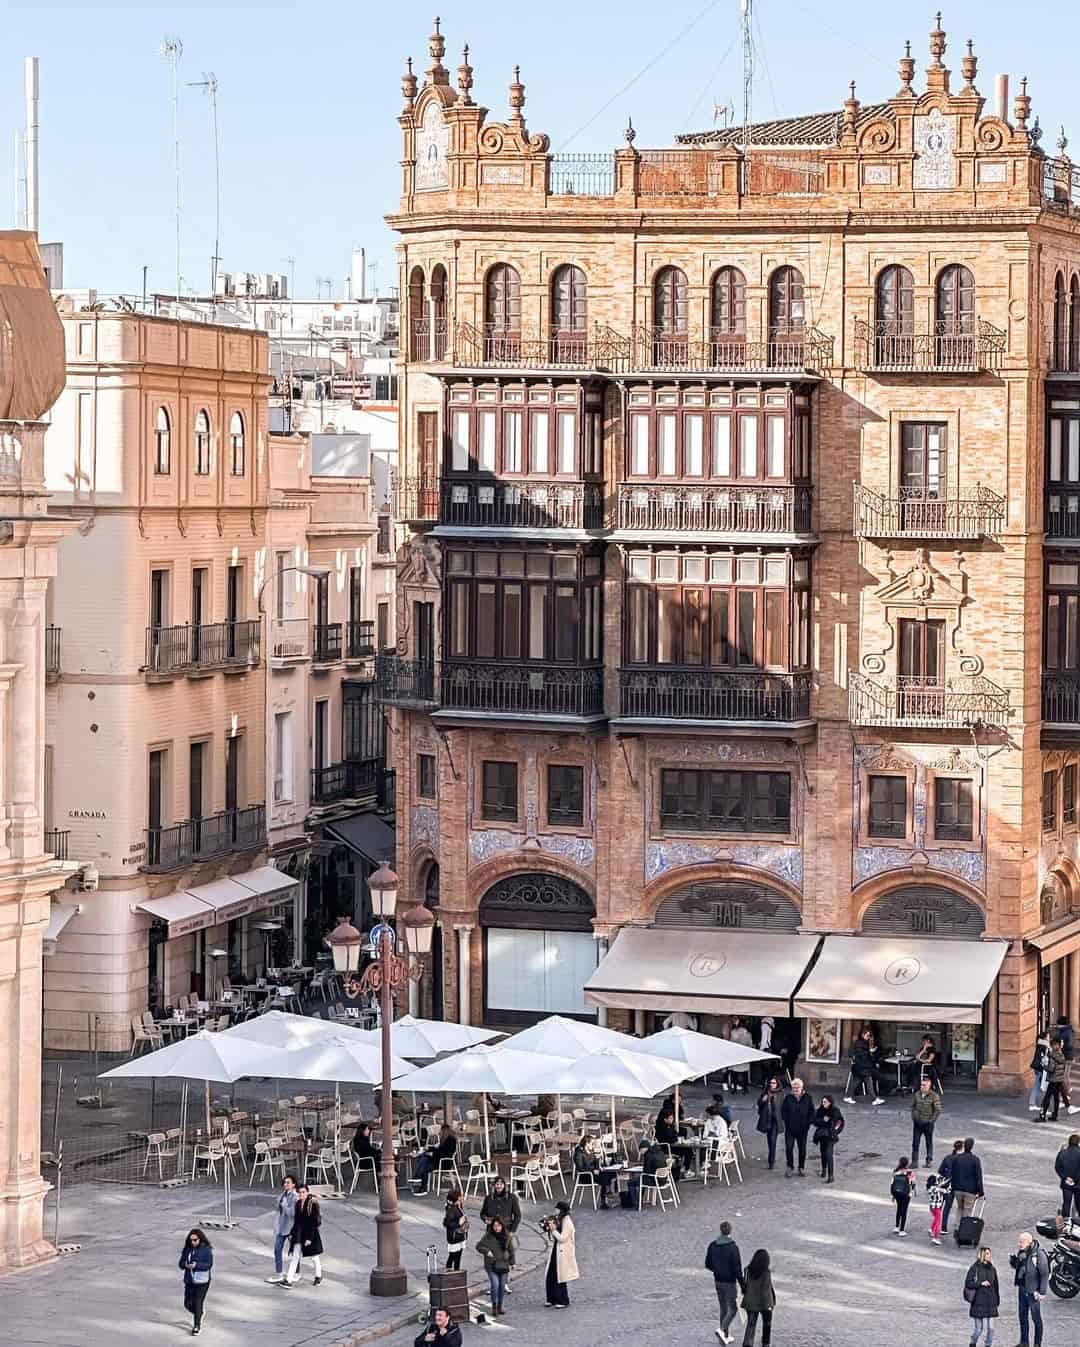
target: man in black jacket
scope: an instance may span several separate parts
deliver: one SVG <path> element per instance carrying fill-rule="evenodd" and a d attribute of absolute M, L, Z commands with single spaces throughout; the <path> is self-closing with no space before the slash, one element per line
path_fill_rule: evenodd
<path fill-rule="evenodd" d="M 706 1254 L 705 1265 L 713 1274 L 720 1311 L 720 1325 L 715 1331 L 719 1342 L 729 1345 L 735 1341 L 734 1336 L 728 1334 L 728 1330 L 737 1313 L 737 1293 L 740 1288 L 745 1292 L 746 1284 L 738 1245 L 731 1236 L 732 1226 L 725 1220 L 719 1227 L 720 1233 L 709 1245 Z"/>
<path fill-rule="evenodd" d="M 949 1182 L 949 1187 L 946 1194 L 942 1224 L 942 1234 L 947 1233 L 949 1218 L 955 1198 L 951 1185 L 952 1167 L 955 1160 L 963 1151 L 963 1140 L 954 1140 L 951 1152 L 944 1158 L 939 1166 L 938 1173 Z"/>
<path fill-rule="evenodd" d="M 1075 1210 L 1077 1218 L 1080 1221 L 1080 1134 L 1070 1134 L 1067 1145 L 1059 1151 L 1055 1160 L 1055 1170 L 1060 1180 L 1062 1196 L 1061 1215 L 1068 1220 L 1070 1216 L 1070 1211 Z"/>
<path fill-rule="evenodd" d="M 796 1077 L 792 1082 L 792 1091 L 785 1098 L 781 1107 L 781 1118 L 785 1133 L 786 1169 L 785 1177 L 791 1177 L 794 1169 L 794 1159 L 796 1144 L 798 1148 L 798 1175 L 804 1178 L 808 1135 L 814 1112 L 814 1105 L 811 1095 L 805 1091 L 804 1081 Z"/>
<path fill-rule="evenodd" d="M 460 1329 L 447 1310 L 441 1307 L 434 1310 L 430 1322 L 421 1331 L 414 1341 L 414 1347 L 462 1347 L 462 1338 Z"/>
<path fill-rule="evenodd" d="M 954 1156 L 951 1171 L 952 1188 L 960 1220 L 969 1214 L 973 1213 L 977 1200 L 985 1197 L 981 1160 L 973 1152 L 975 1141 L 969 1137 L 964 1140 L 962 1153 Z"/>

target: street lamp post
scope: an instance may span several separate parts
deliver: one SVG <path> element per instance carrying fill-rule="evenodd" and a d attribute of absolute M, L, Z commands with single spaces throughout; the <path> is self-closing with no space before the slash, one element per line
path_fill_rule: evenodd
<path fill-rule="evenodd" d="M 372 1295 L 384 1297 L 401 1296 L 407 1294 L 407 1273 L 400 1259 L 400 1225 L 396 1181 L 396 1167 L 391 1139 L 393 1123 L 391 1064 L 391 1027 L 393 1015 L 392 995 L 395 988 L 406 986 L 411 978 L 417 979 L 422 975 L 421 962 L 410 968 L 408 935 L 412 935 L 414 951 L 420 956 L 430 950 L 434 917 L 426 908 L 412 907 L 401 915 L 400 952 L 395 952 L 393 935 L 389 923 L 396 909 L 398 878 L 385 862 L 367 879 L 374 909 L 378 916 L 378 959 L 368 966 L 361 983 L 363 990 L 378 994 L 380 1001 L 382 1068 L 381 1095 L 382 1154 L 379 1190 L 379 1211 L 376 1219 L 377 1259 L 370 1275 L 369 1291 Z"/>

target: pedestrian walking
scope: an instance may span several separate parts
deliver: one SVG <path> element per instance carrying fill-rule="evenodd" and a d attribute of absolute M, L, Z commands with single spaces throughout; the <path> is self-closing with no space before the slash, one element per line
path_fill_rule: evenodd
<path fill-rule="evenodd" d="M 414 1340 L 414 1347 L 462 1347 L 462 1339 L 460 1328 L 445 1308 L 439 1307 L 434 1310 L 428 1323 Z"/>
<path fill-rule="evenodd" d="M 546 1272 L 546 1289 L 547 1305 L 553 1307 L 569 1307 L 568 1282 L 579 1280 L 580 1274 L 576 1258 L 576 1233 L 568 1203 L 561 1201 L 556 1204 L 556 1217 L 546 1225 L 553 1242 Z"/>
<path fill-rule="evenodd" d="M 714 1330 L 719 1341 L 723 1344 L 732 1344 L 736 1339 L 728 1331 L 737 1314 L 737 1303 L 738 1291 L 747 1289 L 742 1267 L 740 1250 L 732 1235 L 731 1222 L 724 1221 L 720 1224 L 718 1236 L 708 1245 L 704 1265 L 713 1274 L 720 1315 L 719 1326 Z"/>
<path fill-rule="evenodd" d="M 1074 1134 L 1069 1136 L 1066 1146 L 1059 1150 L 1055 1160 L 1055 1171 L 1060 1181 L 1062 1196 L 1061 1213 L 1064 1219 L 1069 1220 L 1071 1210 L 1075 1210 L 1078 1219 L 1080 1219 L 1080 1134 Z"/>
<path fill-rule="evenodd" d="M 321 1224 L 321 1212 L 319 1202 L 304 1184 L 297 1189 L 298 1198 L 294 1213 L 294 1223 L 290 1238 L 290 1263 L 287 1275 L 281 1284 L 285 1289 L 291 1289 L 300 1279 L 300 1265 L 303 1257 L 311 1257 L 314 1265 L 313 1285 L 319 1286 L 323 1280 L 321 1258 L 324 1251 L 320 1230 Z"/>
<path fill-rule="evenodd" d="M 489 1282 L 493 1316 L 498 1317 L 504 1314 L 503 1302 L 505 1294 L 505 1284 L 510 1268 L 510 1236 L 500 1217 L 495 1217 L 488 1226 L 485 1233 L 476 1246 L 476 1250 L 482 1255 Z"/>
<path fill-rule="evenodd" d="M 1050 1045 L 1048 1036 L 1044 1030 L 1038 1036 L 1030 1067 L 1034 1073 L 1034 1080 L 1029 1096 L 1029 1111 L 1039 1112 L 1042 1098 L 1046 1090 L 1048 1082 L 1047 1072 L 1049 1060 Z"/>
<path fill-rule="evenodd" d="M 805 1177 L 807 1141 L 815 1110 L 812 1097 L 805 1089 L 804 1081 L 796 1077 L 792 1082 L 791 1092 L 784 1098 L 781 1107 L 781 1120 L 785 1131 L 786 1177 L 791 1177 L 794 1171 L 796 1147 L 798 1154 L 798 1176 Z"/>
<path fill-rule="evenodd" d="M 979 1249 L 977 1260 L 967 1272 L 964 1287 L 964 1297 L 969 1305 L 969 1316 L 973 1322 L 969 1347 L 978 1347 L 980 1336 L 985 1332 L 985 1347 L 992 1347 L 994 1332 L 993 1320 L 999 1315 L 1000 1295 L 998 1276 L 992 1262 L 991 1250 L 984 1246 Z"/>
<path fill-rule="evenodd" d="M 911 1200 L 917 1189 L 916 1179 L 908 1157 L 901 1157 L 892 1174 L 890 1192 L 896 1206 L 896 1222 L 895 1233 L 901 1237 L 906 1237 L 906 1221 Z"/>
<path fill-rule="evenodd" d="M 945 1156 L 939 1166 L 938 1174 L 948 1182 L 942 1217 L 941 1234 L 948 1233 L 949 1218 L 955 1198 L 951 1180 L 952 1168 L 955 1158 L 963 1152 L 964 1141 L 959 1139 L 953 1142 L 951 1152 Z"/>
<path fill-rule="evenodd" d="M 746 1093 L 749 1089 L 750 1064 L 731 1067 L 729 1075 L 733 1091 Z M 744 1047 L 753 1047 L 752 1037 L 749 1030 L 739 1017 L 733 1019 L 730 1037 L 730 1041 Z"/>
<path fill-rule="evenodd" d="M 775 1166 L 777 1139 L 781 1124 L 781 1111 L 783 1099 L 783 1093 L 779 1080 L 776 1076 L 772 1076 L 758 1098 L 757 1103 L 758 1118 L 757 1123 L 757 1131 L 766 1137 L 768 1148 L 768 1166 L 771 1171 Z"/>
<path fill-rule="evenodd" d="M 941 1097 L 933 1090 L 931 1080 L 923 1076 L 917 1093 L 913 1098 L 911 1107 L 912 1127 L 912 1164 L 917 1169 L 919 1164 L 920 1139 L 925 1142 L 925 1157 L 928 1167 L 933 1164 L 933 1141 L 935 1124 L 942 1111 Z"/>
<path fill-rule="evenodd" d="M 959 1220 L 970 1214 L 973 1214 L 977 1201 L 985 1197 L 981 1160 L 974 1152 L 974 1138 L 964 1138 L 961 1151 L 954 1154 L 950 1174 L 954 1199 L 959 1211 Z"/>
<path fill-rule="evenodd" d="M 877 1106 L 884 1103 L 879 1087 L 880 1073 L 878 1066 L 880 1051 L 876 1046 L 870 1028 L 864 1028 L 854 1045 L 851 1056 L 850 1071 L 850 1081 L 851 1095 L 843 1097 L 845 1103 L 855 1104 L 859 1089 L 869 1084 L 873 1091 L 872 1105 Z"/>
<path fill-rule="evenodd" d="M 510 1237 L 510 1265 L 511 1271 L 516 1263 L 516 1252 L 518 1245 L 517 1231 L 521 1223 L 522 1213 L 518 1197 L 509 1190 L 505 1179 L 500 1176 L 495 1180 L 492 1188 L 485 1198 L 480 1211 L 481 1220 L 488 1223 L 496 1217 L 500 1218 Z M 512 1292 L 511 1279 L 508 1273 L 505 1285 L 506 1295 Z"/>
<path fill-rule="evenodd" d="M 1062 1101 L 1065 1105 L 1068 1113 L 1073 1114 L 1080 1112 L 1080 1105 L 1072 1105 L 1069 1086 L 1071 1071 L 1071 1064 L 1074 1058 L 1075 1039 L 1073 1029 L 1067 1015 L 1061 1015 L 1058 1020 L 1055 1031 L 1061 1040 L 1062 1051 L 1066 1060 L 1065 1076 L 1062 1085 Z"/>
<path fill-rule="evenodd" d="M 742 1347 L 753 1347 L 757 1324 L 760 1317 L 762 1328 L 761 1347 L 770 1347 L 773 1315 L 776 1299 L 771 1276 L 769 1252 L 759 1248 L 753 1255 L 746 1270 L 742 1308 L 746 1312 L 747 1320 Z"/>
<path fill-rule="evenodd" d="M 931 1173 L 927 1179 L 927 1197 L 930 1216 L 929 1234 L 933 1243 L 940 1246 L 946 1203 L 951 1193 L 951 1182 L 939 1173 Z"/>
<path fill-rule="evenodd" d="M 205 1301 L 209 1290 L 214 1259 L 212 1247 L 204 1232 L 198 1228 L 193 1228 L 188 1235 L 181 1252 L 178 1265 L 184 1274 L 184 1307 L 193 1317 L 192 1335 L 199 1335 L 201 1331 Z"/>
<path fill-rule="evenodd" d="M 465 1247 L 468 1231 L 468 1219 L 464 1209 L 464 1199 L 461 1189 L 452 1189 L 447 1196 L 443 1224 L 447 1241 L 447 1253 L 446 1270 L 460 1270 L 462 1253 Z"/>
<path fill-rule="evenodd" d="M 282 1182 L 282 1190 L 276 1206 L 274 1233 L 274 1252 L 275 1274 L 265 1280 L 271 1284 L 280 1284 L 284 1279 L 284 1250 L 292 1232 L 298 1198 L 295 1176 L 287 1173 Z"/>
<path fill-rule="evenodd" d="M 1010 1265 L 1014 1270 L 1014 1283 L 1017 1288 L 1018 1313 L 1020 1329 L 1020 1347 L 1031 1347 L 1029 1335 L 1029 1318 L 1034 1327 L 1034 1347 L 1042 1347 L 1043 1329 L 1041 1302 L 1047 1293 L 1049 1282 L 1049 1269 L 1047 1257 L 1030 1233 L 1025 1231 L 1018 1237 L 1018 1252 L 1010 1256 Z"/>
<path fill-rule="evenodd" d="M 1051 1041 L 1047 1065 L 1047 1086 L 1043 1097 L 1039 1114 L 1035 1121 L 1046 1122 L 1048 1111 L 1052 1105 L 1053 1111 L 1050 1117 L 1050 1121 L 1057 1121 L 1062 1100 L 1066 1071 L 1066 1059 L 1063 1051 L 1061 1037 L 1055 1036 Z"/>
<path fill-rule="evenodd" d="M 828 1183 L 834 1182 L 834 1153 L 836 1144 L 845 1126 L 845 1122 L 842 1112 L 835 1106 L 832 1095 L 824 1094 L 814 1114 L 813 1121 L 813 1140 L 819 1147 L 821 1167 L 820 1177 Z"/>

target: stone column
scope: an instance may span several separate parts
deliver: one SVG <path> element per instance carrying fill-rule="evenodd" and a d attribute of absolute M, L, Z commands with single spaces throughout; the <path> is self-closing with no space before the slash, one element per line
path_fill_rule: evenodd
<path fill-rule="evenodd" d="M 470 970 L 471 966 L 470 953 L 472 925 L 455 925 L 458 938 L 458 1023 L 471 1025 Z"/>
<path fill-rule="evenodd" d="M 598 958 L 601 963 L 609 951 L 609 939 L 605 936 L 601 936 L 597 937 Z M 599 1026 L 604 1027 L 608 1027 L 608 1008 L 602 1005 L 597 1007 L 597 1021 Z"/>
<path fill-rule="evenodd" d="M 989 1067 L 996 1067 L 998 1060 L 998 989 L 996 979 L 987 997 L 983 1038 L 983 1046 L 984 1058 L 982 1065 Z"/>
<path fill-rule="evenodd" d="M 642 1009 L 634 1009 L 634 1034 L 642 1038 L 645 1034 L 645 1011 Z"/>

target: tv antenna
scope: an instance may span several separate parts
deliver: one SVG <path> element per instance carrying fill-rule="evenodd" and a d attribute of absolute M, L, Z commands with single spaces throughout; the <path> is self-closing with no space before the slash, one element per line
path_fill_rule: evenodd
<path fill-rule="evenodd" d="M 750 167 L 752 143 L 752 94 L 754 59 L 752 31 L 753 17 L 753 0 L 740 0 L 741 28 L 743 56 L 743 107 L 742 148 L 744 182 L 743 191 L 748 193 L 750 184 Z"/>
<path fill-rule="evenodd" d="M 160 54 L 169 63 L 171 78 L 171 102 L 173 129 L 175 185 L 175 224 L 176 316 L 179 316 L 181 276 L 181 182 L 179 116 L 179 64 L 183 49 L 182 40 L 177 36 L 167 36 L 161 41 Z"/>
<path fill-rule="evenodd" d="M 215 225 L 214 252 L 211 261 L 211 296 L 212 312 L 216 312 L 218 265 L 220 261 L 221 186 L 219 129 L 217 101 L 218 81 L 213 72 L 204 72 L 202 81 L 189 83 L 188 87 L 202 88 L 210 100 L 214 147 L 215 185 Z"/>

